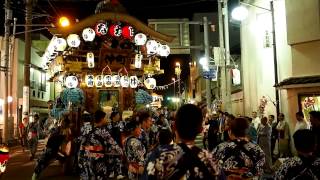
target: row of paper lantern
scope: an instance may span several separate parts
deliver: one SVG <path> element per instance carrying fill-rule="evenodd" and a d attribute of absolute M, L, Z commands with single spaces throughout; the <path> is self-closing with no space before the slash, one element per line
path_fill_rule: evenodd
<path fill-rule="evenodd" d="M 96 75 L 98 76 L 90 75 L 86 75 L 85 80 L 87 88 L 88 87 L 94 87 L 94 86 L 98 88 L 107 87 L 107 88 L 114 87 L 133 88 L 137 88 L 140 82 L 137 76 L 130 76 L 110 75 Z M 154 89 L 156 86 L 156 80 L 153 78 L 147 78 L 144 82 L 145 87 L 148 89 Z"/>
<path fill-rule="evenodd" d="M 109 87 L 137 88 L 140 82 L 137 76 L 130 76 L 110 75 L 96 75 L 98 76 L 90 75 L 86 75 L 85 80 L 87 87 L 92 87 L 96 86 L 98 88 L 104 87 L 111 88 Z M 64 83 L 67 88 L 76 88 L 78 85 L 78 79 L 76 76 L 72 75 L 73 76 L 67 76 L 65 79 L 65 83 Z M 148 79 L 144 80 L 144 84 L 147 89 L 155 89 L 156 87 L 156 80 L 153 78 L 146 78 Z"/>

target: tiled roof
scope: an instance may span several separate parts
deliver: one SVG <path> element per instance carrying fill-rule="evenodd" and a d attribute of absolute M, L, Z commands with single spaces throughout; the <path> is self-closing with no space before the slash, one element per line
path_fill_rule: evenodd
<path fill-rule="evenodd" d="M 291 77 L 286 79 L 275 85 L 275 87 L 281 88 L 285 86 L 292 85 L 296 85 L 311 84 L 320 83 L 320 75 L 315 75 L 317 76 L 309 76 L 295 77 Z"/>

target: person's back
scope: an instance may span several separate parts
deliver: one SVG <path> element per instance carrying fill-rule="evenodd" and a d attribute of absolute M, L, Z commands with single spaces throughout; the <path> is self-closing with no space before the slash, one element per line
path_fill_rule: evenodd
<path fill-rule="evenodd" d="M 297 130 L 293 136 L 295 146 L 297 150 L 298 156 L 291 158 L 286 159 L 275 174 L 275 179 L 280 180 L 293 180 L 291 179 L 300 180 L 315 180 L 320 179 L 320 158 L 315 155 L 314 152 L 316 144 L 316 139 L 314 135 L 311 130 L 306 129 L 301 130 Z"/>
<path fill-rule="evenodd" d="M 220 169 L 216 161 L 211 154 L 207 151 L 199 148 L 194 145 L 194 141 L 197 135 L 201 132 L 202 124 L 202 114 L 200 109 L 193 105 L 188 104 L 183 106 L 178 110 L 174 124 L 174 127 L 178 143 L 169 144 L 160 146 L 148 156 L 145 169 L 144 175 L 142 179 L 173 179 L 171 180 L 180 179 L 217 179 L 220 174 Z"/>
<path fill-rule="evenodd" d="M 257 145 L 253 143 L 249 142 L 249 141 L 246 137 L 246 130 L 248 127 L 248 121 L 244 118 L 236 118 L 230 125 L 229 135 L 231 140 L 218 145 L 213 151 L 213 155 L 222 163 L 222 167 L 226 174 L 232 176 L 234 175 L 239 176 L 242 178 L 252 177 L 261 175 L 263 171 L 263 167 L 265 163 L 265 155 L 261 148 Z"/>

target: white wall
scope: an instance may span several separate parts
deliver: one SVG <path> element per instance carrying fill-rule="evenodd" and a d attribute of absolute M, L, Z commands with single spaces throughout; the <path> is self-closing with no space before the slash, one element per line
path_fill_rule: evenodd
<path fill-rule="evenodd" d="M 270 101 L 274 101 L 275 101 L 274 76 L 274 63 L 272 43 L 272 28 L 271 13 L 268 11 L 253 7 L 248 7 L 249 11 L 249 17 L 241 23 L 241 53 L 243 75 L 244 107 L 246 115 L 251 115 L 252 110 L 257 112 L 261 97 L 265 96 L 269 101 L 266 107 L 265 115 L 271 114 L 275 114 L 276 112 L 275 106 Z M 274 2 L 275 6 L 276 32 L 279 82 L 286 77 L 291 76 L 292 72 L 291 49 L 287 44 L 286 37 L 286 29 L 285 4 L 284 0 L 279 0 Z M 268 1 L 262 0 L 257 0 L 255 4 L 269 9 L 270 5 Z M 264 47 L 264 43 L 266 35 L 266 31 L 268 31 L 270 36 L 271 46 L 267 48 Z M 281 95 L 281 99 L 286 99 L 287 98 Z M 287 110 L 282 108 L 282 109 L 285 114 Z"/>

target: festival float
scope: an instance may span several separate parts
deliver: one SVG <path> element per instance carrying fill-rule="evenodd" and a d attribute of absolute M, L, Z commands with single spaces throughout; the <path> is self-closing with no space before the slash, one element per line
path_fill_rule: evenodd
<path fill-rule="evenodd" d="M 51 28 L 49 30 L 53 36 L 43 56 L 43 67 L 50 75 L 49 81 L 60 84 L 62 88 L 60 94 L 55 101 L 51 112 L 51 116 L 58 121 L 64 118 L 71 120 L 70 127 L 74 138 L 79 135 L 81 124 L 81 116 L 84 111 L 94 113 L 97 109 L 101 109 L 108 113 L 115 108 L 120 111 L 132 110 L 138 107 L 152 102 L 153 99 L 151 94 L 154 89 L 159 89 L 153 76 L 165 73 L 160 68 L 160 58 L 167 57 L 170 53 L 170 47 L 166 44 L 172 42 L 174 37 L 162 34 L 152 29 L 137 19 L 127 14 L 125 10 L 119 2 L 115 1 L 102 1 L 97 6 L 95 14 L 80 21 L 67 28 Z M 142 99 L 137 97 L 141 96 L 145 97 L 150 95 L 150 99 L 146 98 Z"/>

